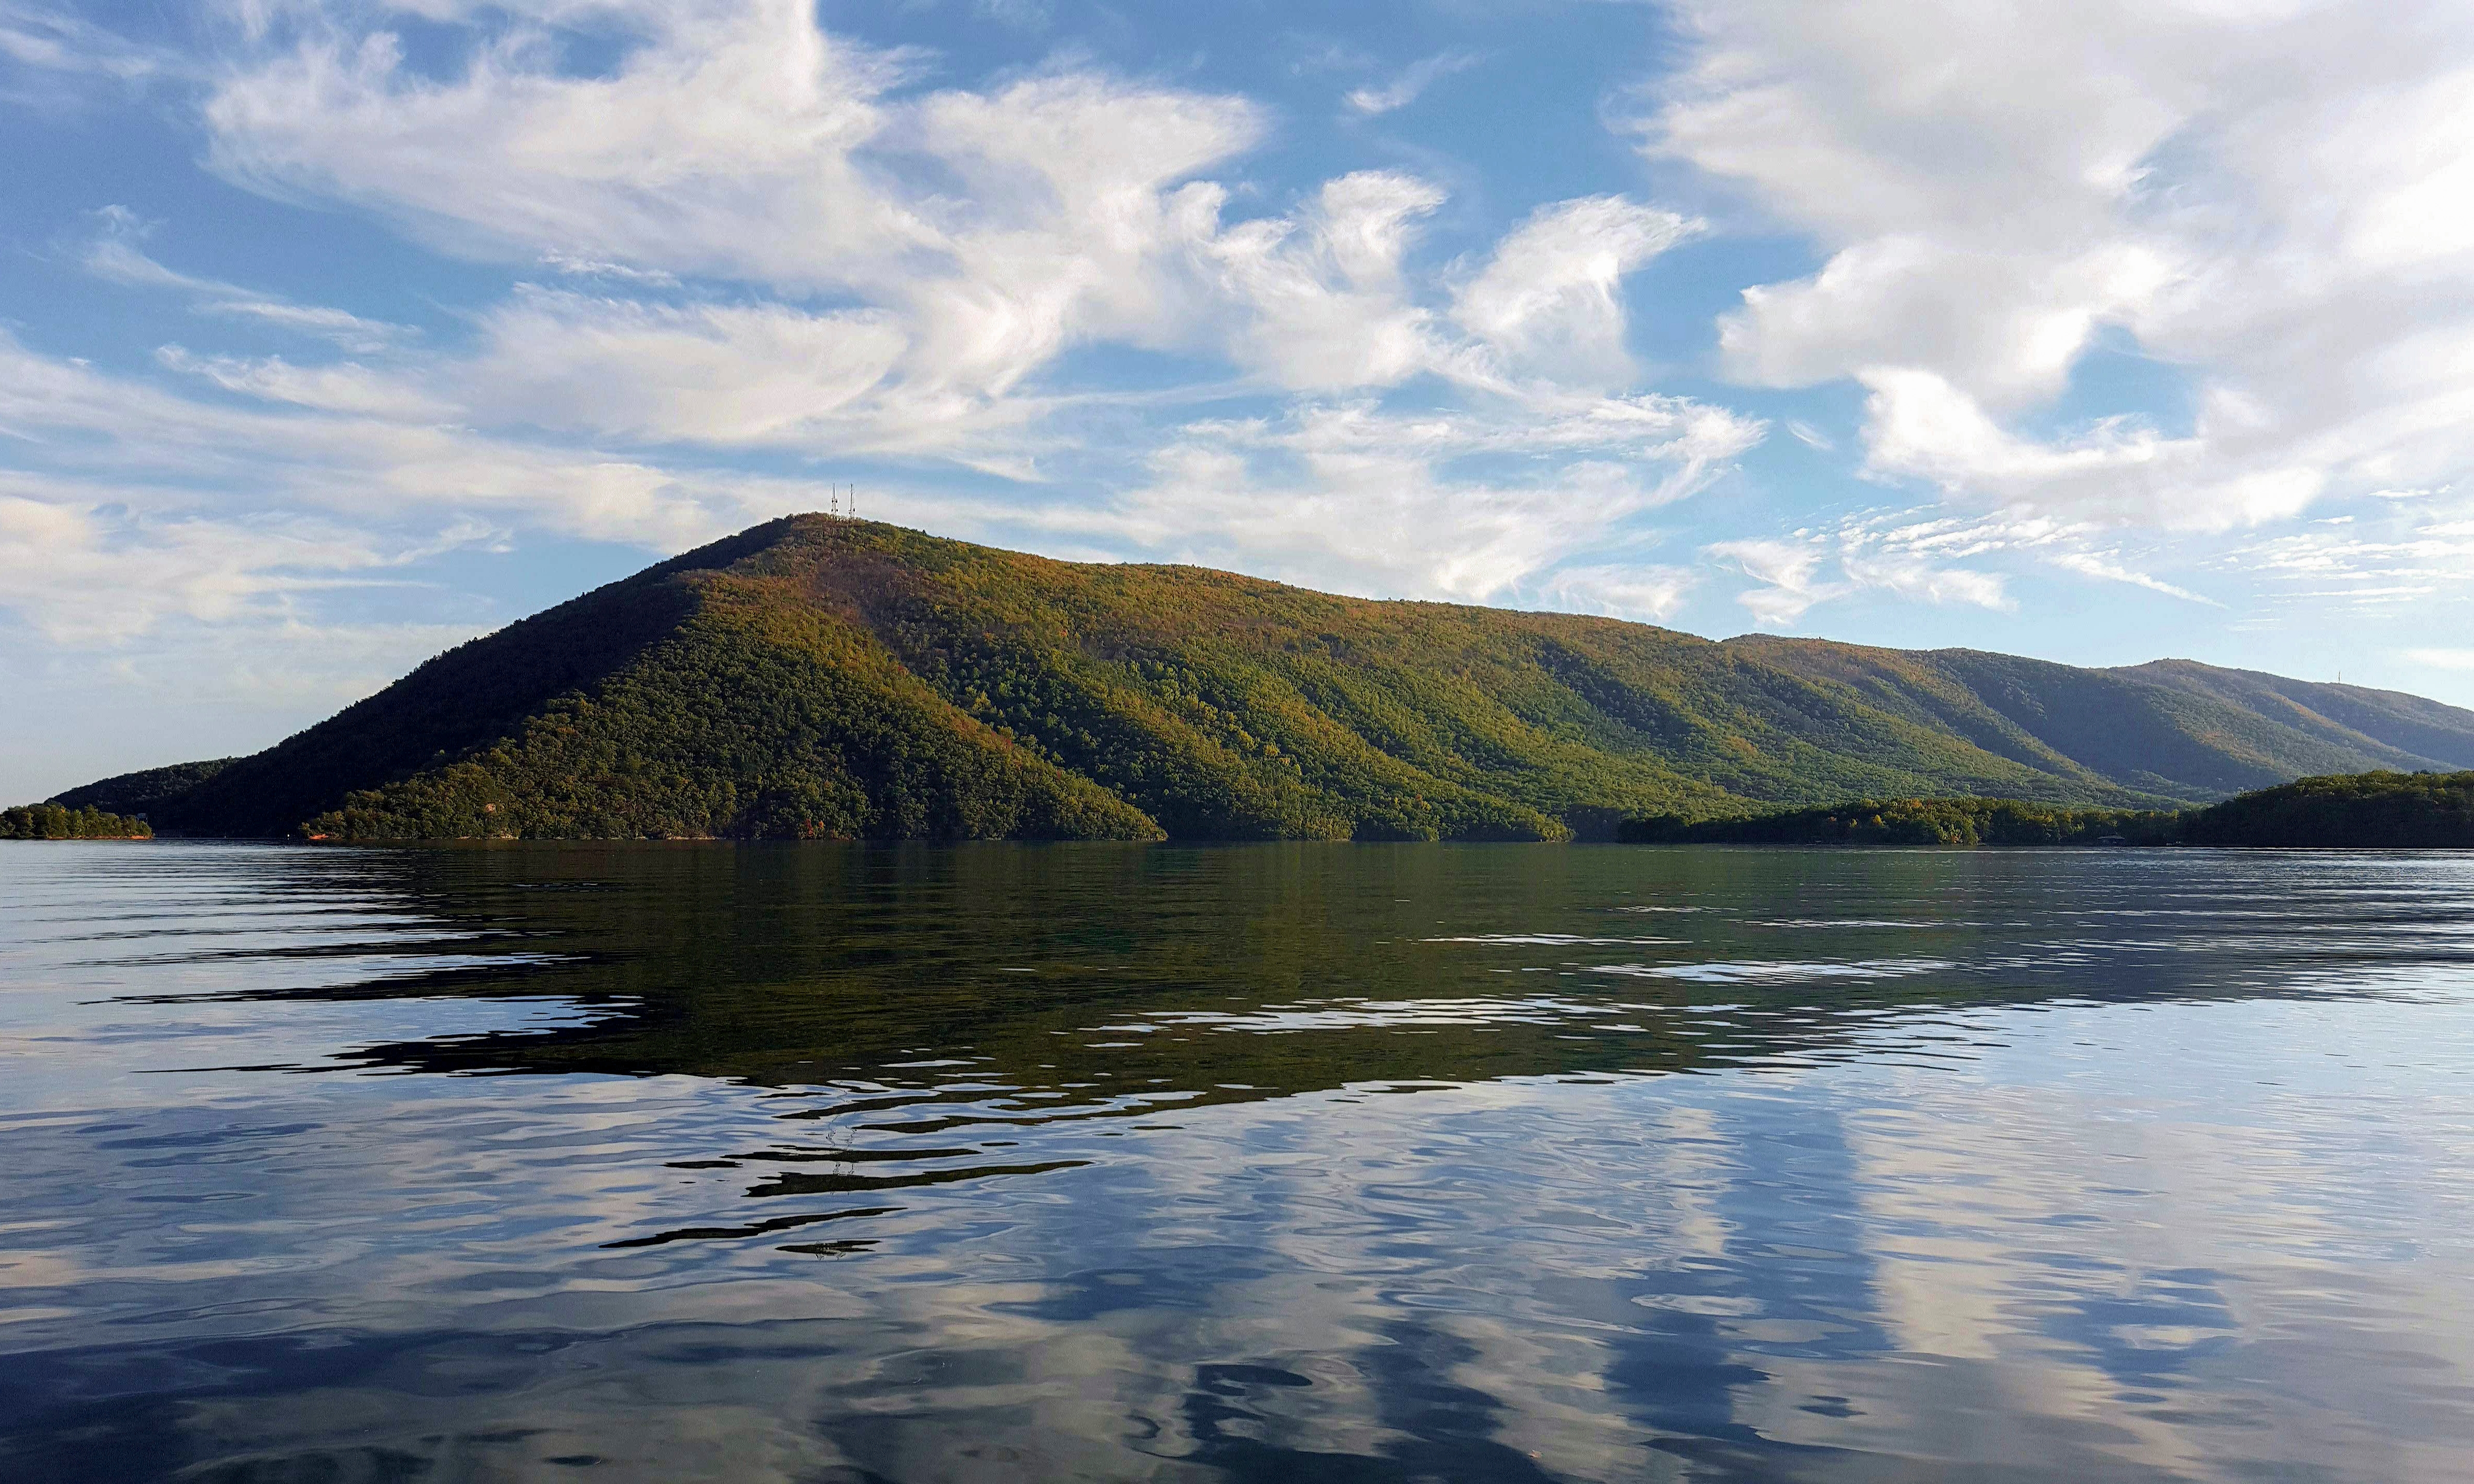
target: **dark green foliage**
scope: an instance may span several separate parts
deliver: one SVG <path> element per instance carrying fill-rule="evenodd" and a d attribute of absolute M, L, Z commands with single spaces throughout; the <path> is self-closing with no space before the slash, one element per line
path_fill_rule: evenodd
<path fill-rule="evenodd" d="M 2171 812 L 2073 810 L 2004 799 L 1978 798 L 1925 799 L 1857 800 L 1825 808 L 1770 813 L 1735 819 L 1689 821 L 1670 815 L 1625 822 L 1618 837 L 1632 842 L 1971 846 L 2170 842 L 2181 816 Z"/>
<path fill-rule="evenodd" d="M 182 797 L 239 759 L 226 758 L 158 767 L 103 779 L 58 794 L 48 801 L 73 809 L 96 809 L 122 814 L 144 815 Z"/>
<path fill-rule="evenodd" d="M 1437 839 L 1608 838 L 1626 816 L 1737 817 L 1756 805 L 1964 794 L 2126 811 L 2206 800 L 2246 784 L 2402 756 L 2365 738 L 2364 755 L 2226 702 L 2112 674 L 1953 651 L 1928 656 L 1771 641 L 1710 641 L 1602 618 L 1343 598 L 1198 568 L 1055 563 L 873 523 L 804 516 L 754 528 L 439 656 L 392 688 L 157 805 L 157 824 L 173 832 L 400 839 L 459 836 L 966 838 L 1059 836 Z"/>
<path fill-rule="evenodd" d="M 152 830 L 145 820 L 89 808 L 71 808 L 48 802 L 0 811 L 0 839 L 152 839 Z"/>
<path fill-rule="evenodd" d="M 2410 774 L 2383 771 L 2343 776 L 2315 777 L 2240 796 L 2181 815 L 2181 839 L 2194 844 L 2275 847 L 2474 848 L 2474 771 Z"/>
<path fill-rule="evenodd" d="M 349 792 L 452 763 L 511 735 L 551 697 L 596 686 L 676 628 L 691 609 L 692 592 L 667 577 L 675 563 L 639 574 L 437 656 L 384 691 L 258 754 L 232 763 L 192 790 L 151 812 L 158 825 L 174 833 L 215 836 L 279 836 L 294 833 L 304 819 L 338 805 Z"/>
<path fill-rule="evenodd" d="M 2474 771 L 2443 774 L 2377 772 L 2311 778 L 2244 794 L 2204 808 L 2174 812 L 2067 810 L 2011 800 L 1982 798 L 1859 800 L 1823 808 L 1774 812 L 1730 819 L 1695 820 L 1667 815 L 1626 821 L 1617 838 L 1642 843 L 1926 845 L 2172 844 L 2332 848 L 2474 848 Z"/>
<path fill-rule="evenodd" d="M 838 620 L 742 592 L 716 592 L 681 630 L 590 696 L 569 693 L 509 738 L 473 755 L 375 791 L 357 791 L 305 826 L 311 836 L 366 839 L 470 837 L 555 838 L 1159 838 L 1157 827 L 1116 797 L 1031 755 L 947 709 L 867 638 Z"/>

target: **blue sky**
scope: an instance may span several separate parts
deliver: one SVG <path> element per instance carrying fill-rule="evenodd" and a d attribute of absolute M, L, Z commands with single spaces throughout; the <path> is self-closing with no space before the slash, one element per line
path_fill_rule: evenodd
<path fill-rule="evenodd" d="M 1054 0 L 811 6 L 796 0 L 432 0 L 57 7 L 0 0 L 0 795 L 30 798 L 108 771 L 265 746 L 453 644 L 713 536 L 859 488 L 865 515 L 1063 557 L 1196 561 L 1346 592 L 1612 613 L 1717 637 L 1758 628 L 1903 646 L 1972 645 L 2102 666 L 2170 656 L 2474 698 L 2474 11 L 2456 3 L 1612 3 L 1106 6 Z"/>

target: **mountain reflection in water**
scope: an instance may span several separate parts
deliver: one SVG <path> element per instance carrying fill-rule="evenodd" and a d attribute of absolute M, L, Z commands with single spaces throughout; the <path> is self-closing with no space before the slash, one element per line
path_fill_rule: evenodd
<path fill-rule="evenodd" d="M 0 1229 L 0 1476 L 55 1479 L 2445 1479 L 2474 1446 L 2474 859 L 2438 855 L 1757 851 L 1505 846 L 1049 847 L 549 846 L 360 852 L 170 844 L 0 846 L 0 1129 L 11 1152 Z"/>

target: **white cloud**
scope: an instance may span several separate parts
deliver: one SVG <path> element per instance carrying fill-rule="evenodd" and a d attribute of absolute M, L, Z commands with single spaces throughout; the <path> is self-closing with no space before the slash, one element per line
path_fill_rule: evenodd
<path fill-rule="evenodd" d="M 650 442 L 690 441 L 716 445 L 816 444 L 892 372 L 908 347 L 908 336 L 885 314 L 870 311 L 813 315 L 779 305 L 667 305 L 538 291 L 521 294 L 489 311 L 481 323 L 486 347 L 472 363 L 450 374 L 466 387 L 473 417 Z"/>
<path fill-rule="evenodd" d="M 135 45 L 93 23 L 48 10 L 0 2 L 0 59 L 29 71 L 97 77 L 133 84 L 180 69 L 174 60 L 149 49 Z"/>
<path fill-rule="evenodd" d="M 1380 86 L 1360 86 L 1345 95 L 1347 106 L 1360 114 L 1370 116 L 1391 112 L 1409 105 L 1440 79 L 1476 65 L 1481 59 L 1467 52 L 1444 52 L 1421 60 L 1401 70 L 1391 82 Z"/>
<path fill-rule="evenodd" d="M 1857 588 L 1880 589 L 1899 596 L 1936 604 L 1955 603 L 2007 611 L 2016 606 L 2007 594 L 2005 579 L 2001 575 L 1965 569 L 1938 568 L 1911 557 L 1849 554 L 1841 557 L 1842 568 Z"/>
<path fill-rule="evenodd" d="M 2417 504 L 2374 509 L 2371 520 L 2342 526 L 2321 526 L 2253 540 L 2228 549 L 2218 565 L 2263 589 L 2273 606 L 2304 601 L 2318 613 L 2380 614 L 2417 620 L 2419 629 L 2445 628 L 2462 620 L 2437 605 L 2474 593 L 2474 521 L 2413 520 Z"/>
<path fill-rule="evenodd" d="M 1716 543 L 1703 547 L 1703 555 L 1734 566 L 1758 585 L 1738 596 L 1738 601 L 1760 622 L 1789 627 L 1814 605 L 1855 590 L 1853 583 L 1822 581 L 1820 574 L 1827 553 L 1818 546 L 1804 542 L 1752 539 Z"/>
<path fill-rule="evenodd" d="M 1195 236 L 1212 231 L 1218 194 L 1178 183 L 1252 143 L 1262 123 L 1245 101 L 1069 73 L 1025 80 L 989 93 L 950 90 L 889 102 L 907 61 L 826 35 L 804 2 L 706 3 L 631 11 L 635 44 L 607 75 L 569 75 L 519 27 L 499 35 L 461 76 L 442 81 L 415 72 L 391 35 L 320 35 L 230 77 L 207 107 L 217 168 L 257 189 L 358 202 L 453 250 L 654 284 L 688 276 L 744 281 L 793 293 L 846 291 L 901 315 L 910 330 L 905 378 L 964 398 L 1002 395 L 1075 340 L 1098 335 L 1166 344 L 1189 334 L 1192 310 L 1170 279 Z"/>
<path fill-rule="evenodd" d="M 1728 375 L 1783 387 L 1857 377 L 1875 393 L 1866 441 L 1875 474 L 1928 479 L 1952 495 L 2115 522 L 2216 528 L 2282 519 L 2323 496 L 2442 483 L 2474 456 L 2474 12 L 2445 0 L 1988 6 L 1958 0 L 1889 8 L 1848 0 L 1686 4 L 1695 60 L 1649 126 L 1649 148 L 1738 184 L 1758 207 L 1814 238 L 1829 259 L 1808 279 L 1754 287 L 1720 330 Z M 2187 433 L 2116 422 L 2051 438 L 2017 431 L 2019 414 L 2050 404 L 2098 343 L 2132 345 L 2188 378 L 2198 412 Z"/>
<path fill-rule="evenodd" d="M 886 126 L 880 97 L 901 75 L 902 60 L 827 36 L 803 0 L 691 1 L 674 6 L 614 8 L 606 18 L 635 30 L 635 45 L 610 73 L 564 75 L 537 31 L 521 24 L 488 32 L 464 75 L 440 81 L 418 72 L 393 32 L 348 30 L 342 15 L 307 29 L 296 46 L 235 68 L 206 105 L 213 166 L 239 182 L 280 194 L 301 194 L 363 204 L 458 252 L 533 259 L 546 252 L 678 273 L 712 274 L 813 287 L 847 282 L 853 264 L 878 269 L 936 244 L 936 232 L 870 181 L 854 154 Z"/>
<path fill-rule="evenodd" d="M 1573 577 L 1560 590 L 1549 573 L 1569 559 L 1599 549 L 1612 526 L 1704 489 L 1760 436 L 1760 425 L 1680 398 L 1569 404 L 1547 416 L 1516 404 L 1486 411 L 1385 412 L 1369 403 L 1306 403 L 1279 420 L 1198 423 L 1153 458 L 1152 481 L 1100 517 L 1127 538 L 1170 551 L 1204 549 L 1260 572 L 1345 591 L 1483 601 L 1533 585 L 1577 595 L 1595 580 L 1596 606 L 1621 595 L 1605 580 Z M 1545 450 L 1580 456 L 1516 478 L 1494 472 L 1501 456 Z M 1661 614 L 1672 608 L 1642 577 L 1628 595 L 1634 603 Z"/>
<path fill-rule="evenodd" d="M 892 286 L 911 299 L 923 327 L 918 376 L 940 375 L 1000 394 L 1062 347 L 1083 338 L 1107 337 L 1151 346 L 1177 343 L 1188 332 L 1193 311 L 1179 279 L 1185 251 L 1215 226 L 1221 191 L 1205 184 L 1178 182 L 1251 145 L 1264 126 L 1256 109 L 1242 100 L 1128 85 L 1086 74 L 1027 80 L 991 94 L 939 92 L 918 105 L 910 126 L 917 139 L 969 185 L 965 193 L 920 208 L 939 225 L 956 272 L 941 280 L 905 270 Z"/>
<path fill-rule="evenodd" d="M 2079 577 L 2126 584 L 2204 606 L 2224 607 L 2219 601 L 2140 570 L 2158 559 L 2156 551 L 2126 550 L 2100 523 L 2089 521 L 2066 522 L 2013 510 L 1983 517 L 1919 519 L 1913 511 L 1889 511 L 1856 516 L 1842 523 L 1830 536 L 1856 562 L 1875 560 L 1888 564 L 1884 572 L 1907 566 L 2009 555 Z M 1942 573 L 1940 594 L 1886 579 L 1869 584 L 1942 601 L 1966 600 L 2003 610 L 2011 606 L 2005 585 L 1996 578 L 1989 584 L 1970 580 L 1970 574 Z"/>
<path fill-rule="evenodd" d="M 2030 404 L 2057 395 L 2110 307 L 2133 304 L 2152 293 L 2163 267 L 2133 250 L 2055 267 L 2028 262 L 2007 249 L 1975 249 L 1904 233 L 1867 240 L 1836 253 L 1817 276 L 1793 283 L 1747 287 L 1743 309 L 1721 319 L 1718 341 L 1728 375 L 1758 385 L 1806 386 L 1840 377 L 1864 365 L 1929 366 L 1999 409 Z"/>
<path fill-rule="evenodd" d="M 195 401 L 75 362 L 36 354 L 0 331 L 0 426 L 16 435 L 10 450 L 25 493 L 59 503 L 131 506 L 158 521 L 277 518 L 288 510 L 361 532 L 470 518 L 673 550 L 768 516 L 822 505 L 821 483 L 665 465 L 527 439 L 492 436 L 455 426 L 396 420 L 407 408 L 389 404 L 382 415 L 315 406 L 252 407 Z M 372 400 L 405 395 L 394 381 L 358 382 L 342 375 L 321 389 L 319 376 L 278 362 L 202 359 L 172 353 L 174 367 L 257 392 L 349 401 L 356 391 Z M 105 582 L 92 595 L 100 605 L 115 601 L 118 589 Z"/>
<path fill-rule="evenodd" d="M 1267 122 L 1248 100 L 1064 69 L 987 88 L 905 92 L 917 60 L 828 36 L 801 0 L 699 0 L 683 6 L 620 5 L 595 11 L 595 24 L 623 42 L 617 63 L 589 75 L 563 71 L 543 28 L 572 18 L 553 5 L 533 17 L 449 6 L 438 17 L 468 27 L 472 59 L 445 77 L 415 67 L 400 41 L 357 12 L 334 11 L 229 70 L 206 107 L 215 168 L 260 191 L 361 204 L 452 250 L 656 289 L 692 279 L 749 284 L 773 295 L 856 297 L 855 312 L 599 307 L 604 320 L 669 321 L 685 351 L 721 385 L 792 387 L 808 373 L 784 363 L 782 336 L 852 329 L 857 342 L 804 419 L 770 406 L 717 441 L 774 440 L 790 427 L 832 428 L 863 366 L 898 336 L 902 352 L 878 381 L 873 423 L 844 448 L 933 448 L 943 429 L 1007 421 L 992 409 L 1074 345 L 1095 342 L 1225 356 L 1263 384 L 1310 393 L 1393 385 L 1430 371 L 1485 385 L 1500 374 L 1448 332 L 1406 262 L 1419 223 L 1444 200 L 1434 184 L 1395 171 L 1362 171 L 1327 181 L 1296 210 L 1224 224 L 1233 192 L 1199 176 L 1253 146 Z M 1596 386 L 1629 378 L 1616 280 L 1699 224 L 1616 197 L 1543 207 L 1457 295 L 1458 320 L 1520 375 Z M 612 416 L 599 426 L 655 437 L 726 426 L 715 396 L 703 410 Z M 598 334 L 620 354 L 618 385 L 662 392 L 635 353 L 646 332 L 614 326 Z M 975 448 L 976 468 L 1030 468 Z M 571 349 L 588 315 L 560 316 Z M 1462 63 L 1449 55 L 1422 64 L 1428 77 Z M 743 348 L 753 365 L 717 370 Z"/>
<path fill-rule="evenodd" d="M 1521 371 L 1564 383 L 1618 385 L 1633 382 L 1637 372 L 1625 344 L 1626 319 L 1617 292 L 1620 280 L 1655 256 L 1706 229 L 1698 220 L 1610 196 L 1568 201 L 1541 208 L 1499 243 L 1489 265 L 1455 295 L 1452 317 Z"/>
<path fill-rule="evenodd" d="M 2474 670 L 2474 648 L 2412 648 L 2402 652 L 2402 657 L 2410 664 L 2449 670 Z"/>
<path fill-rule="evenodd" d="M 1973 400 L 1936 373 L 1869 366 L 1855 373 L 1869 391 L 1865 470 L 1873 475 L 1925 478 L 1952 494 L 2022 508 L 2046 508 L 2123 523 L 2144 522 L 2202 530 L 2255 523 L 2298 514 L 2323 489 L 2324 472 L 2274 458 L 2255 465 L 2228 456 L 2227 440 L 2213 436 L 2225 425 L 2248 420 L 2244 409 L 2210 406 L 2194 436 L 2172 440 L 2130 419 L 2102 421 L 2072 440 L 2041 442 L 2005 431 Z"/>
<path fill-rule="evenodd" d="M 1294 216 L 1243 222 L 1199 246 L 1225 294 L 1244 307 L 1245 321 L 1231 344 L 1239 362 L 1288 388 L 1309 390 L 1394 384 L 1436 365 L 1442 354 L 1430 329 L 1432 314 L 1409 302 L 1400 264 L 1417 221 L 1443 204 L 1443 193 L 1420 180 L 1390 172 L 1361 172 L 1328 182 L 1313 203 Z"/>
<path fill-rule="evenodd" d="M 1627 566 L 1611 565 L 1558 568 L 1540 584 L 1540 595 L 1557 610 L 1597 613 L 1615 618 L 1653 622 L 1662 621 L 1681 608 L 1701 575 L 1689 569 L 1653 564 Z"/>
<path fill-rule="evenodd" d="M 391 420 L 430 422 L 447 420 L 458 414 L 454 405 L 424 394 L 400 375 L 376 372 L 353 362 L 300 367 L 279 357 L 199 356 L 175 344 L 159 348 L 156 359 L 167 369 L 201 377 L 227 391 L 261 400 L 333 412 L 370 415 Z"/>
<path fill-rule="evenodd" d="M 636 268 L 613 262 L 579 257 L 567 254 L 553 252 L 543 254 L 540 259 L 542 266 L 567 277 L 611 279 L 650 288 L 676 288 L 681 282 L 675 275 L 661 270 Z"/>
<path fill-rule="evenodd" d="M 99 278 L 133 286 L 167 289 L 192 296 L 200 312 L 251 319 L 330 342 L 353 353 L 371 353 L 396 347 L 419 333 L 409 327 L 370 320 L 333 307 L 301 304 L 231 283 L 180 273 L 148 256 L 138 245 L 155 228 L 125 207 L 109 206 L 97 212 L 102 229 L 82 252 L 84 266 Z"/>
<path fill-rule="evenodd" d="M 2084 576 L 2137 586 L 2186 601 L 2221 608 L 2224 604 L 2199 594 L 2129 568 L 2118 561 L 2097 552 L 2068 551 L 2051 554 L 2047 558 L 2052 565 Z"/>
<path fill-rule="evenodd" d="M 320 522 L 279 518 L 247 522 L 113 518 L 93 507 L 33 498 L 8 490 L 13 479 L 0 484 L 0 560 L 13 573 L 4 604 L 51 642 L 70 645 L 110 644 L 144 634 L 171 616 L 222 622 L 266 615 L 291 596 L 380 567 L 386 560 L 365 533 Z"/>
<path fill-rule="evenodd" d="M 1804 529 L 1786 538 L 1721 542 L 1703 547 L 1703 556 L 1737 570 L 1756 583 L 1736 598 L 1760 623 L 1789 628 L 1816 605 L 1869 591 L 1937 605 L 1959 604 L 2007 612 L 2015 608 L 2005 574 L 1948 564 L 2001 551 L 2040 547 L 2072 535 L 2044 523 L 1906 521 L 1892 513 L 1854 517 L 1828 530 Z"/>

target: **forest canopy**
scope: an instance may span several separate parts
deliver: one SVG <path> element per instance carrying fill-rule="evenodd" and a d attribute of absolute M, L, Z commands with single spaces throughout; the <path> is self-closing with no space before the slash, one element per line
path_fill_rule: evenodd
<path fill-rule="evenodd" d="M 154 833 L 146 820 L 89 808 L 72 808 L 55 803 L 41 803 L 0 810 L 0 839 L 151 839 Z"/>
<path fill-rule="evenodd" d="M 2309 778 L 2249 792 L 2209 806 L 2174 812 L 2074 810 L 2003 799 L 1864 799 L 1830 806 L 1697 821 L 1670 815 L 1626 821 L 1617 838 L 1646 843 L 1922 845 L 2173 844 L 2308 848 L 2474 848 L 2474 770 L 2451 773 L 2373 771 Z"/>

